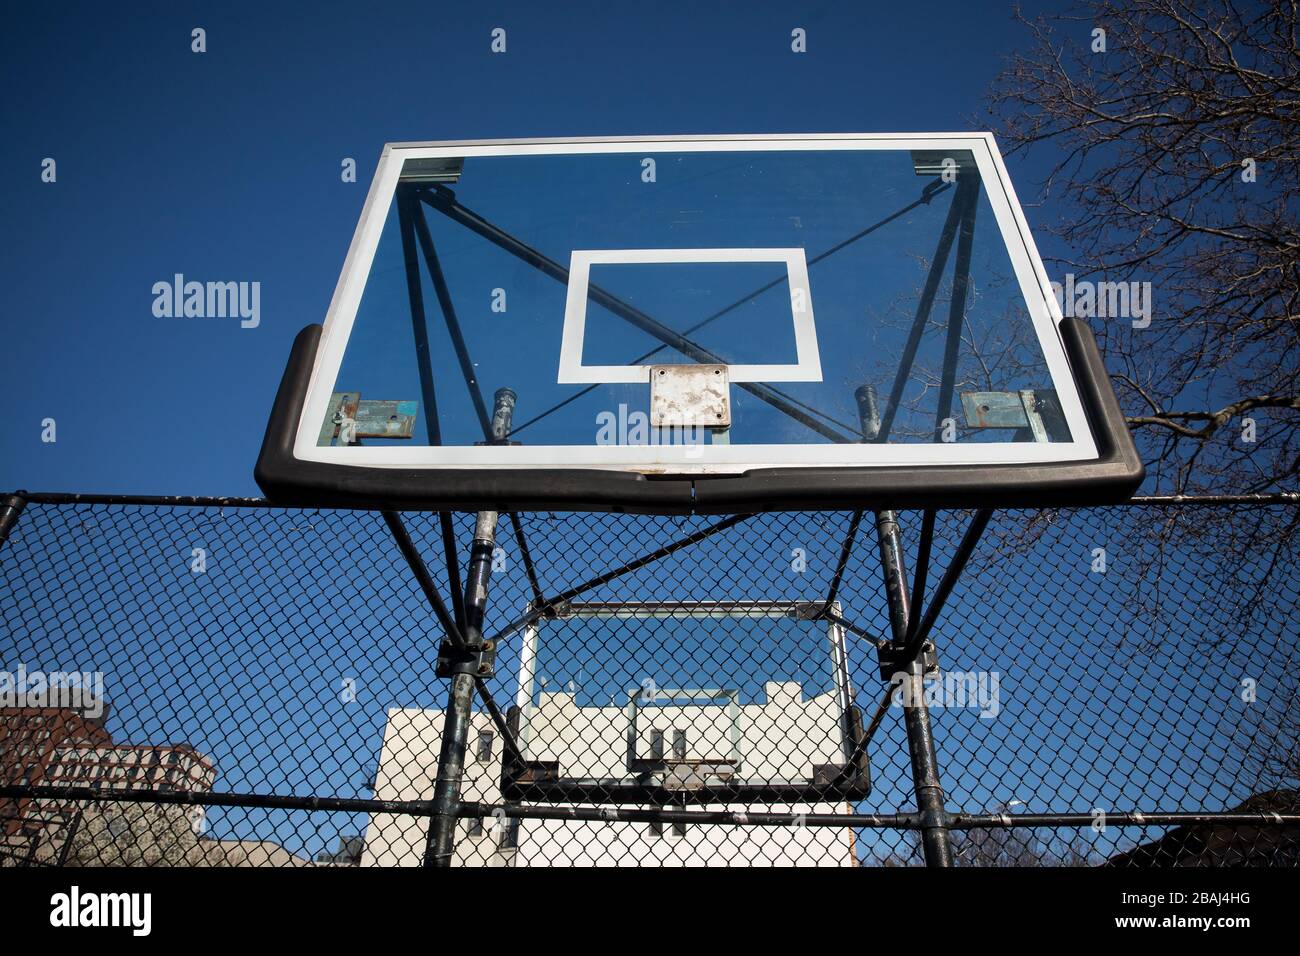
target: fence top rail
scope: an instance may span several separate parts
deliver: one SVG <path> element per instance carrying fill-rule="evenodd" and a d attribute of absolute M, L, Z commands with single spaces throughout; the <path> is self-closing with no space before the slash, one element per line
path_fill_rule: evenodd
<path fill-rule="evenodd" d="M 0 494 L 0 500 L 17 497 L 27 504 L 60 505 L 115 505 L 169 507 L 209 507 L 296 510 L 323 510 L 315 509 L 286 508 L 259 497 L 110 494 L 63 492 L 33 492 L 19 490 Z M 1257 494 L 1167 495 L 1138 495 L 1112 507 L 1251 505 L 1255 506 L 1300 505 L 1300 492 L 1276 492 Z M 343 507 L 328 510 L 378 510 Z M 1033 505 L 1026 502 L 1025 510 L 1033 510 Z"/>

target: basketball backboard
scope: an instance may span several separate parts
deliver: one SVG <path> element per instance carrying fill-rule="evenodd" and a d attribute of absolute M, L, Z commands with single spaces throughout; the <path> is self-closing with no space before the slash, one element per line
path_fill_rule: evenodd
<path fill-rule="evenodd" d="M 1063 320 L 991 135 L 907 134 L 399 144 L 385 148 L 324 325 L 301 334 L 278 398 L 257 473 L 267 495 L 286 503 L 442 508 L 591 508 L 679 512 L 928 504 L 1087 503 L 1126 497 L 1143 474 L 1087 328 Z M 352 407 L 405 408 L 404 425 L 358 431 Z"/>
<path fill-rule="evenodd" d="M 511 716 L 525 764 L 505 767 L 501 792 L 509 799 L 641 803 L 743 803 L 763 801 L 831 801 L 863 798 L 871 791 L 861 712 L 856 708 L 838 603 L 828 609 L 823 602 L 771 601 L 698 602 L 665 600 L 610 603 L 570 603 L 527 626 L 518 663 L 518 690 Z M 775 735 L 801 743 L 789 751 L 772 750 L 770 739 Z"/>

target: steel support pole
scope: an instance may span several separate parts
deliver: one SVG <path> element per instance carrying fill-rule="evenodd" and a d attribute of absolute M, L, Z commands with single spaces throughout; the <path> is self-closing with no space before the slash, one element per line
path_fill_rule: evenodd
<path fill-rule="evenodd" d="M 891 630 L 894 644 L 901 647 L 908 633 L 909 606 L 906 564 L 897 512 L 890 510 L 876 511 L 876 529 L 890 619 Z"/>
<path fill-rule="evenodd" d="M 432 818 L 427 840 L 424 865 L 431 867 L 449 867 L 455 844 L 457 813 L 461 800 L 461 792 L 475 678 L 468 674 L 458 673 L 453 676 L 445 716 L 436 776 Z"/>
<path fill-rule="evenodd" d="M 923 658 L 914 658 L 908 666 L 906 680 L 909 684 L 910 702 L 904 703 L 904 715 L 909 745 L 917 804 L 920 815 L 922 844 L 926 865 L 933 867 L 953 867 L 954 861 L 943 792 L 938 770 L 937 756 L 928 709 L 924 701 L 923 670 Z"/>
<path fill-rule="evenodd" d="M 427 320 L 417 258 L 416 224 L 424 222 L 421 207 L 409 189 L 399 187 L 397 198 L 399 217 L 399 228 L 403 249 L 406 279 L 423 407 L 422 413 L 428 444 L 434 446 L 442 445 L 435 383 L 432 368 Z M 450 513 L 443 511 L 439 516 L 443 540 L 445 560 L 457 626 L 463 629 L 465 621 L 462 590 L 453 522 Z"/>
<path fill-rule="evenodd" d="M 876 512 L 878 540 L 893 637 L 892 646 L 906 682 L 903 706 L 926 866 L 953 867 L 953 855 L 930 717 L 924 696 L 925 649 L 912 630 L 920 626 L 912 620 L 923 602 L 924 593 L 915 594 L 915 604 L 910 600 L 905 555 L 896 511 Z M 959 247 L 955 266 L 936 430 L 937 437 L 950 410 L 969 279 L 970 255 L 978 190 L 977 180 L 965 180 L 959 185 L 940 236 L 883 417 L 879 416 L 874 389 L 866 385 L 858 390 L 857 396 L 864 437 L 879 442 L 887 442 L 916 355 L 954 239 Z M 923 592 L 933 532 L 933 512 L 926 513 L 917 581 L 918 589 Z M 925 616 L 924 623 L 932 623 L 937 607 Z M 981 519 L 979 532 L 987 521 L 987 512 L 980 512 Z M 942 607 L 943 596 L 937 596 L 936 605 Z M 955 563 L 957 574 L 964 560 Z"/>
<path fill-rule="evenodd" d="M 904 718 L 912 766 L 913 782 L 920 819 L 922 845 L 926 866 L 953 867 L 953 855 L 929 712 L 925 700 L 923 681 L 925 654 L 919 654 L 907 663 L 903 671 L 905 675 Z M 909 630 L 910 606 L 905 556 L 896 511 L 881 511 L 876 514 L 877 531 L 894 647 L 905 647 Z"/>
<path fill-rule="evenodd" d="M 513 413 L 516 396 L 510 388 L 496 391 L 494 415 L 489 419 L 478 378 L 433 241 L 422 203 L 410 192 L 403 194 L 406 205 L 398 208 L 404 214 L 402 235 L 407 262 L 408 284 L 414 281 L 415 291 L 412 295 L 412 310 L 415 315 L 419 281 L 413 258 L 417 241 L 424 259 L 457 360 L 485 440 L 489 442 L 507 442 L 513 423 Z M 535 599 L 541 599 L 541 590 L 522 525 L 516 514 L 508 514 Z M 463 608 L 459 592 L 459 581 L 449 515 L 443 513 L 443 532 L 458 619 L 463 619 Z M 420 322 L 423 329 L 423 306 L 420 298 Z M 429 444 L 441 444 L 440 437 L 436 442 L 431 436 Z M 503 399 L 503 393 L 508 393 L 508 401 Z"/>
<path fill-rule="evenodd" d="M 471 720 L 471 708 L 476 676 L 469 668 L 453 673 L 446 710 L 433 801 L 434 808 L 424 862 L 426 866 L 447 867 L 451 864 Z M 479 646 L 484 638 L 482 634 L 498 517 L 497 512 L 479 512 L 471 551 L 465 597 L 466 627 L 465 639 L 470 648 Z"/>
<path fill-rule="evenodd" d="M 454 849 L 467 745 L 472 717 L 471 704 L 478 674 L 471 662 L 465 662 L 453 671 L 446 710 L 433 801 L 433 811 L 423 865 L 434 867 L 450 867 Z M 466 620 L 465 641 L 469 648 L 481 649 L 498 516 L 496 511 L 478 512 L 469 562 L 464 602 Z M 504 388 L 496 392 L 492 426 L 503 434 L 508 434 L 515 400 L 514 392 Z"/>

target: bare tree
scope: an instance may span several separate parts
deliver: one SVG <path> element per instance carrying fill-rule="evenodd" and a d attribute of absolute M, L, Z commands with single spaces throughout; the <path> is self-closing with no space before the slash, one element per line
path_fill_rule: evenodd
<path fill-rule="evenodd" d="M 1295 491 L 1300 467 L 1300 59 L 1296 2 L 1248 4 L 1221 0 L 1092 0 L 1063 15 L 1030 20 L 1016 14 L 1027 33 L 1025 50 L 1010 57 L 987 100 L 1003 150 L 1047 163 L 1038 199 L 1055 217 L 1045 225 L 1063 251 L 1048 262 L 1057 279 L 1151 283 L 1155 306 L 1147 328 L 1114 316 L 1094 321 L 1119 397 L 1149 469 L 1149 490 L 1177 494 Z M 1300 508 L 1129 508 L 1122 543 L 1128 602 L 1146 626 L 1136 636 L 1144 645 L 1159 646 L 1177 627 L 1188 583 L 1170 570 L 1199 567 L 1213 606 L 1200 610 L 1219 624 L 1209 643 L 1262 639 L 1276 623 L 1276 595 L 1293 567 L 1300 529 Z M 1295 779 L 1297 730 L 1293 675 L 1271 671 L 1270 693 L 1291 701 L 1284 710 L 1260 708 L 1251 738 L 1234 741 L 1239 754 L 1263 787 Z M 1063 516 L 1049 510 L 1032 516 L 994 541 L 996 553 L 1021 552 L 1052 531 Z"/>
<path fill-rule="evenodd" d="M 167 804 L 113 803 L 97 804 L 85 802 L 81 806 L 81 824 L 76 828 L 67 863 L 76 866 L 133 866 L 194 865 L 202 847 L 186 807 Z"/>
<path fill-rule="evenodd" d="M 1289 490 L 1300 472 L 1300 214 L 1300 59 L 1296 2 L 1249 4 L 1218 0 L 1125 0 L 1087 3 L 1075 12 L 1031 21 L 1016 13 L 1029 32 L 1029 50 L 1012 56 L 991 90 L 989 109 L 1006 153 L 1049 153 L 1052 164 L 1041 190 L 1061 219 L 1052 229 L 1069 252 L 1049 260 L 1057 272 L 1088 281 L 1150 281 L 1156 307 L 1148 328 L 1110 317 L 1097 327 L 1117 390 L 1152 473 L 1155 490 L 1174 493 Z"/>
<path fill-rule="evenodd" d="M 1095 865 L 1101 858 L 1080 834 L 1072 830 L 1060 835 L 1050 830 L 1024 827 L 1007 827 L 949 831 L 955 866 L 964 867 L 1081 867 Z M 901 831 L 898 847 L 885 854 L 867 857 L 863 865 L 885 867 L 913 867 L 925 865 L 917 830 Z M 1008 810 L 1004 805 L 999 810 Z"/>

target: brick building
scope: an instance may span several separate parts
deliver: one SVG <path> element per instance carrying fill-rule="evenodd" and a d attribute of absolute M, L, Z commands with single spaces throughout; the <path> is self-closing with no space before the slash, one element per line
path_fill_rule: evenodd
<path fill-rule="evenodd" d="M 69 747 L 111 745 L 111 735 L 102 727 L 108 708 L 96 708 L 100 715 L 90 718 L 76 710 L 64 707 L 23 706 L 0 708 L 0 781 L 7 785 L 50 785 L 50 769 L 58 752 Z M 6 835 L 19 831 L 31 807 L 31 799 L 0 799 L 0 834 Z"/>
<path fill-rule="evenodd" d="M 46 778 L 51 786 L 86 787 L 97 790 L 151 790 L 159 792 L 208 792 L 216 778 L 215 768 L 209 760 L 187 744 L 155 746 L 97 742 L 70 744 L 56 749 L 46 770 Z M 33 809 L 45 812 L 64 813 L 71 808 L 56 801 L 37 800 Z M 196 833 L 201 831 L 204 807 L 188 807 L 187 814 Z"/>
<path fill-rule="evenodd" d="M 188 744 L 150 745 L 115 743 L 103 725 L 107 706 L 95 707 L 96 718 L 84 716 L 88 712 L 66 707 L 20 706 L 0 708 L 0 781 L 8 785 L 87 787 L 98 790 L 113 789 L 200 792 L 211 790 L 217 774 L 213 763 Z M 0 840 L 21 835 L 29 837 L 53 836 L 53 831 L 63 828 L 78 808 L 73 803 L 50 798 L 0 799 Z M 195 832 L 201 831 L 204 807 L 189 808 L 186 813 Z"/>

